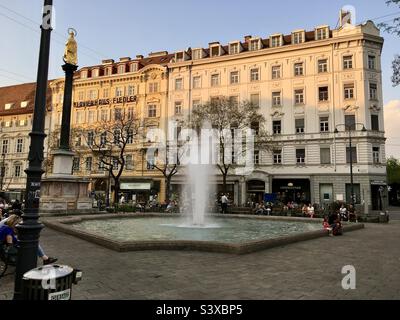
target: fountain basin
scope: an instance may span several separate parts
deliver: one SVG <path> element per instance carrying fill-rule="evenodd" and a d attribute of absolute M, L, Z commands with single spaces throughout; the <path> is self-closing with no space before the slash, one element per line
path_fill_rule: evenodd
<path fill-rule="evenodd" d="M 322 229 L 322 219 L 280 217 L 233 215 L 217 215 L 213 216 L 214 221 L 210 227 L 202 227 L 198 228 L 194 226 L 182 227 L 182 221 L 179 215 L 132 213 L 134 214 L 107 214 L 51 219 L 43 221 L 46 226 L 106 247 L 118 251 L 153 250 L 192 250 L 227 253 L 243 254 L 305 240 L 328 236 L 327 231 Z M 364 224 L 344 224 L 344 232 L 365 228 Z"/>

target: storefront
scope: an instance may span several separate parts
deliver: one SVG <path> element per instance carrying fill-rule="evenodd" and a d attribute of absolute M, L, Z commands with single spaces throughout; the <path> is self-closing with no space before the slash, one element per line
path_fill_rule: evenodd
<path fill-rule="evenodd" d="M 257 203 L 261 203 L 264 201 L 265 187 L 265 181 L 257 180 L 249 180 L 246 185 L 247 189 L 247 202 Z"/>
<path fill-rule="evenodd" d="M 157 197 L 160 190 L 160 181 L 154 180 L 137 180 L 127 181 L 125 180 L 120 183 L 120 196 L 124 194 L 125 202 L 135 202 L 145 204 L 150 200 L 152 200 Z"/>
<path fill-rule="evenodd" d="M 272 192 L 277 194 L 277 200 L 284 203 L 290 202 L 292 201 L 299 204 L 302 203 L 308 203 L 311 201 L 310 186 L 310 179 L 272 179 Z"/>

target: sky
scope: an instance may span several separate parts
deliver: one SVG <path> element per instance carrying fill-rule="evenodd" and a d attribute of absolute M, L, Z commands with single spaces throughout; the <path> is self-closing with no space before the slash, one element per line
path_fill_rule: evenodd
<path fill-rule="evenodd" d="M 207 47 L 209 42 L 218 41 L 224 44 L 234 40 L 241 40 L 246 35 L 266 37 L 275 33 L 290 34 L 292 30 L 300 29 L 313 30 L 315 26 L 329 24 L 332 28 L 336 28 L 340 8 L 346 5 L 352 5 L 355 9 L 357 23 L 363 22 L 369 19 L 377 23 L 390 20 L 400 15 L 399 6 L 387 6 L 384 0 L 348 0 L 344 1 L 330 0 L 307 0 L 303 1 L 287 0 L 274 1 L 260 0 L 167 0 L 138 1 L 134 0 L 53 0 L 55 11 L 55 25 L 52 34 L 49 73 L 49 78 L 57 78 L 63 76 L 61 65 L 68 27 L 72 27 L 78 31 L 77 39 L 79 47 L 79 66 L 86 66 L 100 64 L 101 60 L 111 58 L 117 60 L 121 57 L 129 56 L 133 58 L 139 54 L 146 56 L 149 52 L 166 51 L 172 52 L 192 47 Z M 2 38 L 0 42 L 0 86 L 12 85 L 36 80 L 40 35 L 40 28 L 43 0 L 0 0 L 0 27 Z M 400 131 L 395 130 L 400 119 L 400 86 L 394 88 L 391 84 L 391 62 L 395 54 L 400 52 L 400 37 L 381 33 L 385 40 L 382 56 L 385 123 L 387 142 L 387 156 L 393 155 L 400 159 Z"/>

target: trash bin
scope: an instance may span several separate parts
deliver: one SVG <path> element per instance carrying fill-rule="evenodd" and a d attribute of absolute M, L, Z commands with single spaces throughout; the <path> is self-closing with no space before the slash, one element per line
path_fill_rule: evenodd
<path fill-rule="evenodd" d="M 78 283 L 81 279 L 82 275 L 81 271 L 65 265 L 48 265 L 33 269 L 24 274 L 22 281 L 22 294 L 23 300 L 71 300 L 72 292 L 72 285 Z"/>

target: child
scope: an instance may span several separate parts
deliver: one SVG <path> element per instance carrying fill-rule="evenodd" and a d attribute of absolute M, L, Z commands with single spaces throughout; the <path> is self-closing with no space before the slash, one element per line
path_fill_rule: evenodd
<path fill-rule="evenodd" d="M 328 230 L 329 237 L 330 236 L 334 235 L 332 233 L 332 228 L 329 223 L 328 220 L 328 219 L 329 218 L 325 217 L 324 216 L 323 227 L 326 230 Z"/>

